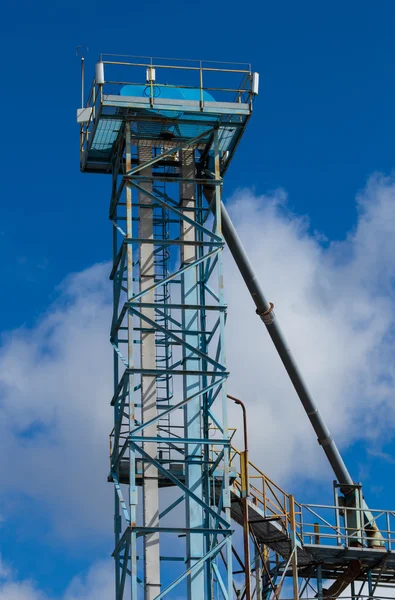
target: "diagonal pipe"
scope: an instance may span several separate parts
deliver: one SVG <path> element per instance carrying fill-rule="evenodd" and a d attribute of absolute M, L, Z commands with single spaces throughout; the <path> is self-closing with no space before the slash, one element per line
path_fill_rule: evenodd
<path fill-rule="evenodd" d="M 258 280 L 235 228 L 223 203 L 221 201 L 221 220 L 223 236 L 243 278 L 253 300 L 256 306 L 256 312 L 264 323 L 308 417 L 317 436 L 318 442 L 322 447 L 337 479 L 342 488 L 343 493 L 347 493 L 351 490 L 347 487 L 355 485 L 325 422 L 308 389 L 295 359 L 292 354 L 273 310 L 274 305 L 266 299 Z M 203 186 L 204 194 L 211 207 L 215 214 L 215 202 L 212 201 L 215 193 L 215 186 Z"/>
<path fill-rule="evenodd" d="M 256 312 L 264 323 L 308 417 L 317 436 L 317 441 L 324 451 L 340 486 L 342 493 L 346 496 L 355 494 L 355 485 L 325 422 L 310 393 L 295 359 L 292 354 L 274 312 L 274 305 L 266 299 L 259 282 L 236 230 L 224 205 L 221 200 L 221 223 L 223 236 L 234 259 L 256 306 Z M 370 525 L 373 537 L 372 547 L 383 550 L 384 544 L 382 536 L 366 503 L 362 499 L 362 507 L 365 525 Z M 203 186 L 203 192 L 215 216 L 215 204 L 214 198 L 215 186 Z M 355 498 L 351 501 L 355 503 Z"/>

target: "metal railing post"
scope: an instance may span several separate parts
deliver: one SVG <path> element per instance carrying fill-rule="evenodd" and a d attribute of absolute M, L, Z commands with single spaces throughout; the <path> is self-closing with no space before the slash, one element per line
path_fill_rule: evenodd
<path fill-rule="evenodd" d="M 299 600 L 298 570 L 297 555 L 296 527 L 295 510 L 295 506 L 294 495 L 289 495 L 290 513 L 291 538 L 292 546 L 292 570 L 293 584 L 294 600 Z"/>
<path fill-rule="evenodd" d="M 321 544 L 320 543 L 320 534 L 319 536 L 320 531 L 320 527 L 318 522 L 315 522 L 314 525 L 314 543 L 317 545 Z"/>
<path fill-rule="evenodd" d="M 336 529 L 337 535 L 337 545 L 340 546 L 341 544 L 341 539 L 340 522 L 340 518 L 339 505 L 338 496 L 336 492 L 336 482 L 334 482 L 334 491 L 335 511 Z"/>
<path fill-rule="evenodd" d="M 204 108 L 203 93 L 203 76 L 202 61 L 200 61 L 199 76 L 200 97 L 200 108 L 201 112 Z"/>
<path fill-rule="evenodd" d="M 249 517 L 248 512 L 249 482 L 248 469 L 249 465 L 248 456 L 248 438 L 247 423 L 246 408 L 244 404 L 241 400 L 230 395 L 227 396 L 237 404 L 241 406 L 243 413 L 244 450 L 240 455 L 241 485 L 241 498 L 243 513 L 243 528 L 244 550 L 245 591 L 245 600 L 252 600 L 251 578 L 250 555 L 249 532 Z"/>

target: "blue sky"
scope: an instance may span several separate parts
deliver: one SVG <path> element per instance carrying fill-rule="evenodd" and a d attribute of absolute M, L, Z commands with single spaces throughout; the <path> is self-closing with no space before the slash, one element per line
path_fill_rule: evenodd
<path fill-rule="evenodd" d="M 49 299 L 55 283 L 67 273 L 107 257 L 109 247 L 107 223 L 100 208 L 106 205 L 101 182 L 78 174 L 78 135 L 75 126 L 75 108 L 79 102 L 79 66 L 74 47 L 81 43 L 89 45 L 88 74 L 100 52 L 197 57 L 251 62 L 261 74 L 261 92 L 254 116 L 239 153 L 228 175 L 227 190 L 243 185 L 253 185 L 259 193 L 282 185 L 289 193 L 291 205 L 297 213 L 308 213 L 314 227 L 340 239 L 355 221 L 355 208 L 350 200 L 373 170 L 391 170 L 394 133 L 393 111 L 395 87 L 393 73 L 395 43 L 393 39 L 394 11 L 391 1 L 334 3 L 326 4 L 311 2 L 252 3 L 239 20 L 239 4 L 171 2 L 171 10 L 156 1 L 123 6 L 124 15 L 104 2 L 89 3 L 49 2 L 9 4 L 2 18 L 0 43 L 4 60 L 0 85 L 7 117 L 2 129 L 5 142 L 0 149 L 4 199 L 1 210 L 1 251 L 9 259 L 2 262 L 1 275 L 13 290 L 5 298 L 0 324 L 7 328 L 32 319 Z"/>
<path fill-rule="evenodd" d="M 79 385 L 86 375 L 73 362 L 77 349 L 85 348 L 88 355 L 98 335 L 100 351 L 92 360 L 104 365 L 110 356 L 106 352 L 108 293 L 106 268 L 99 265 L 111 257 L 110 229 L 107 219 L 109 179 L 79 174 L 78 129 L 74 117 L 80 101 L 79 62 L 74 51 L 79 43 L 88 45 L 87 76 L 91 75 L 99 52 L 250 62 L 261 76 L 260 94 L 245 137 L 226 177 L 225 199 L 233 197 L 235 219 L 247 239 L 254 228 L 242 215 L 244 206 L 240 199 L 253 196 L 252 213 L 263 219 L 258 238 L 269 222 L 277 235 L 272 238 L 278 253 L 254 254 L 254 264 L 266 261 L 269 290 L 278 298 L 281 294 L 288 334 L 298 350 L 300 331 L 293 331 L 292 312 L 302 296 L 318 313 L 324 298 L 329 301 L 341 296 L 342 306 L 338 308 L 346 327 L 348 315 L 341 312 L 349 301 L 353 311 L 357 298 L 379 303 L 383 315 L 389 314 L 392 295 L 392 230 L 376 223 L 392 222 L 393 180 L 380 178 L 366 188 L 368 180 L 376 171 L 390 177 L 395 163 L 395 6 L 392 0 L 347 2 L 250 2 L 246 7 L 232 0 L 226 3 L 200 2 L 106 4 L 51 1 L 10 3 L 4 9 L 0 29 L 3 116 L 0 168 L 2 172 L 2 201 L 0 206 L 1 297 L 0 330 L 3 332 L 3 357 L 9 376 L 20 377 L 21 385 L 0 378 L 0 401 L 6 408 L 0 420 L 16 434 L 4 448 L 7 484 L 0 501 L 5 586 L 29 579 L 47 598 L 89 598 L 82 582 L 69 583 L 111 553 L 112 502 L 104 482 L 103 488 L 83 489 L 85 475 L 71 449 L 74 442 L 78 446 L 90 421 L 85 414 L 65 410 L 82 389 L 72 382 L 75 367 Z M 347 402 L 353 396 L 345 383 L 339 389 L 339 413 L 348 429 L 331 414 L 329 396 L 304 357 L 315 355 L 299 347 L 302 366 L 310 373 L 314 389 L 324 393 L 324 406 L 346 451 L 353 472 L 365 477 L 375 503 L 391 507 L 394 467 L 391 456 L 392 423 L 368 415 L 369 398 Z M 358 383 L 377 349 L 372 339 L 380 339 L 386 355 L 365 388 L 380 400 L 378 412 L 392 400 L 392 385 L 383 393 L 384 368 L 393 364 L 392 319 L 375 322 L 365 354 L 348 367 Z M 102 434 L 102 448 L 98 437 L 88 437 L 82 448 L 88 458 L 107 456 L 107 416 L 96 428 Z M 60 465 L 75 463 L 63 488 L 55 476 L 53 464 L 45 477 L 46 453 L 55 453 Z M 324 351 L 337 353 L 343 338 L 330 337 L 336 313 L 318 341 Z M 37 453 L 28 470 L 38 476 L 20 481 L 29 452 L 29 438 Z M 331 475 L 317 486 L 309 485 L 313 502 L 330 486 Z M 92 485 L 107 473 L 97 460 L 97 476 L 85 485 Z M 340 286 L 317 296 L 316 284 Z M 296 282 L 286 265 L 292 263 L 302 274 Z M 229 287 L 240 284 L 228 263 Z M 325 365 L 314 363 L 317 372 L 331 379 Z M 278 260 L 289 280 L 272 268 Z M 97 386 L 96 373 L 89 368 L 88 381 Z M 303 441 L 290 432 L 290 447 Z M 326 468 L 312 457 L 311 470 Z M 321 279 L 304 277 L 304 273 L 313 270 Z M 92 500 L 87 506 L 79 498 L 89 493 Z M 307 474 L 298 470 L 300 490 Z M 98 518 L 103 526 L 98 533 L 92 523 Z M 267 464 L 274 474 L 275 454 Z M 301 431 L 310 435 L 300 414 Z M 42 596 L 22 595 L 14 597 L 31 600 Z M 82 420 L 73 434 L 73 418 Z M 9 475 L 17 463 L 20 476 Z M 358 255 L 359 248 L 369 247 L 369 253 Z M 353 331 L 358 336 L 362 325 L 355 324 Z M 285 482 L 293 476 L 280 470 Z M 243 377 L 235 374 L 236 390 Z M 237 371 L 237 356 L 229 358 Z M 333 363 L 333 370 L 348 362 Z M 360 314 L 368 320 L 364 305 Z M 237 188 L 250 188 L 235 195 Z M 388 240 L 380 245 L 370 240 Z M 73 536 L 68 529 L 82 531 Z"/>

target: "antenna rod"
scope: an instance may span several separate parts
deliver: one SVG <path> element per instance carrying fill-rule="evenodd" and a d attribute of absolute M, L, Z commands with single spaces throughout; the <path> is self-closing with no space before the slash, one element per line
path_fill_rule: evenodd
<path fill-rule="evenodd" d="M 84 80 L 85 72 L 84 57 L 81 57 L 81 108 L 84 108 Z"/>

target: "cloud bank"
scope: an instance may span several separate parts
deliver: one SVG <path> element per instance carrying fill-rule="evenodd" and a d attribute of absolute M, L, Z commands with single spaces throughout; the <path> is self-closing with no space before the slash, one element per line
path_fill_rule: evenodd
<path fill-rule="evenodd" d="M 111 409 L 109 405 L 112 390 L 111 373 L 112 354 L 108 339 L 111 292 L 108 280 L 108 265 L 97 265 L 87 270 L 69 277 L 60 286 L 58 300 L 32 329 L 21 328 L 4 335 L 0 356 L 0 447 L 7 456 L 12 457 L 13 469 L 9 469 L 6 461 L 2 461 L 0 472 L 7 485 L 3 487 L 3 494 L 22 493 L 40 501 L 53 519 L 55 534 L 72 539 L 90 533 L 102 533 L 104 523 L 106 532 L 111 531 L 111 490 L 106 481 L 109 462 L 108 436 L 111 429 Z"/>
<path fill-rule="evenodd" d="M 313 395 L 342 448 L 362 439 L 377 453 L 383 450 L 395 424 L 394 379 L 394 332 L 395 178 L 375 175 L 357 197 L 358 219 L 354 229 L 342 241 L 326 241 L 322 235 L 312 234 L 307 220 L 288 211 L 286 195 L 282 190 L 258 198 L 251 190 L 239 190 L 228 201 L 229 210 L 268 298 L 274 302 L 277 315 Z M 108 339 L 110 321 L 111 289 L 108 279 L 109 266 L 100 264 L 68 277 L 59 287 L 57 300 L 31 329 L 25 327 L 3 334 L 0 352 L 0 450 L 13 459 L 13 470 L 1 463 L 3 516 L 13 509 L 7 498 L 25 494 L 43 504 L 52 520 L 53 531 L 58 538 L 72 541 L 89 533 L 94 537 L 112 535 L 112 489 L 106 482 L 108 467 L 108 435 L 113 423 L 109 404 L 112 388 L 112 354 Z M 244 399 L 248 407 L 251 454 L 255 463 L 285 485 L 295 476 L 332 479 L 324 457 L 280 361 L 229 254 L 225 255 L 225 281 L 229 310 L 226 336 L 228 364 L 231 372 L 229 392 Z M 0 600 L 47 600 L 30 582 L 18 584 L 6 577 L 0 589 Z M 64 600 L 86 597 L 77 590 L 86 583 L 78 581 L 71 585 Z M 230 425 L 240 425 L 238 408 L 232 405 Z"/>
<path fill-rule="evenodd" d="M 94 564 L 85 575 L 74 578 L 61 598 L 61 600 L 107 600 L 113 597 L 113 571 L 111 561 L 102 561 Z M 4 563 L 0 563 L 0 600 L 54 600 L 41 591 L 34 581 L 26 580 L 19 580 L 9 567 L 5 566 Z"/>
<path fill-rule="evenodd" d="M 275 305 L 275 311 L 311 392 L 339 444 L 344 447 L 362 439 L 380 447 L 392 436 L 395 414 L 394 389 L 394 316 L 395 178 L 376 175 L 370 179 L 366 187 L 357 197 L 358 219 L 354 230 L 342 241 L 322 242 L 322 237 L 310 233 L 308 220 L 289 213 L 284 192 L 278 191 L 271 196 L 257 198 L 248 190 L 240 190 L 230 200 L 230 212 L 267 296 Z M 249 410 L 253 458 L 266 469 L 284 482 L 292 475 L 330 476 L 322 450 L 318 448 L 314 434 L 267 333 L 254 312 L 254 306 L 229 257 L 226 263 L 226 288 L 229 301 L 229 316 L 227 332 L 228 360 L 231 373 L 230 388 L 246 400 Z"/>

